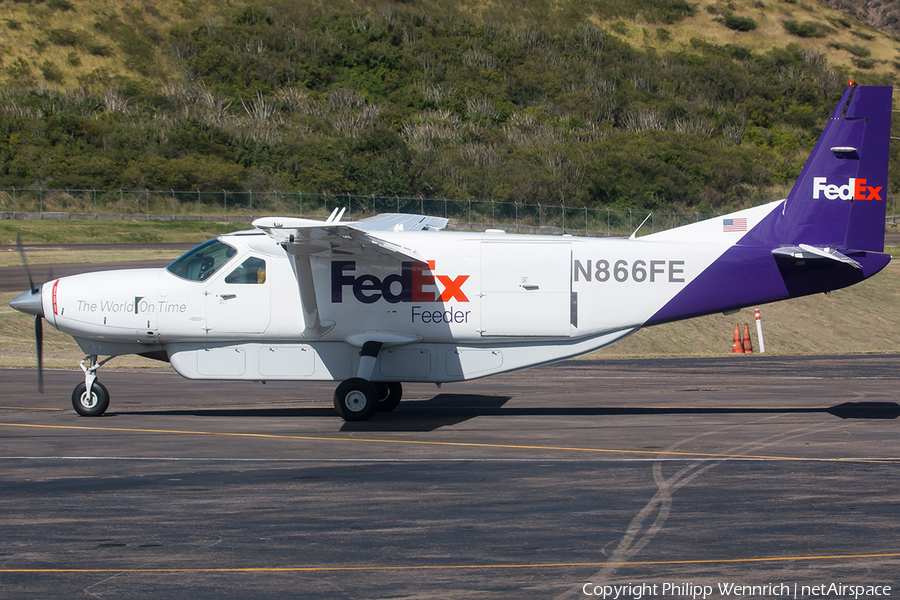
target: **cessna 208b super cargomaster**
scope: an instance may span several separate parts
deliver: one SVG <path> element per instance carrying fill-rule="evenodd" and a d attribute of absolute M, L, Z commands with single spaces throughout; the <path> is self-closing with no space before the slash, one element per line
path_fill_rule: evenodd
<path fill-rule="evenodd" d="M 136 354 L 168 360 L 177 372 L 190 379 L 279 380 L 340 380 L 333 398 L 336 411 L 346 420 L 366 420 L 379 410 L 392 410 L 401 399 L 401 382 L 457 382 L 552 362 L 604 348 L 643 327 L 841 288 L 872 276 L 887 265 L 891 257 L 883 253 L 892 88 L 849 85 L 787 199 L 636 239 L 610 239 L 440 231 L 447 219 L 391 213 L 351 223 L 334 214 L 326 221 L 278 217 L 255 220 L 255 230 L 225 235 L 194 248 L 166 268 L 99 272 L 51 280 L 17 297 L 10 306 L 35 316 L 39 356 L 41 320 L 74 337 L 87 356 L 82 364 L 86 380 L 73 390 L 73 406 L 83 416 L 98 416 L 108 408 L 109 394 L 97 378 L 98 357 Z"/>

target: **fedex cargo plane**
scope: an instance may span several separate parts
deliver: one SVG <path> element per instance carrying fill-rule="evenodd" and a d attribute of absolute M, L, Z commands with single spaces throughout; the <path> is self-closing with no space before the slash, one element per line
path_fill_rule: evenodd
<path fill-rule="evenodd" d="M 440 383 L 468 380 L 578 356 L 612 344 L 643 327 L 846 287 L 878 273 L 891 259 L 883 253 L 892 88 L 848 86 L 787 199 L 640 238 L 612 239 L 440 231 L 448 220 L 418 215 L 388 214 L 348 223 L 335 213 L 325 221 L 275 217 L 256 220 L 254 230 L 225 235 L 194 248 L 165 269 L 106 271 L 51 280 L 17 297 L 10 306 L 35 316 L 39 355 L 42 319 L 75 338 L 87 356 L 81 363 L 85 375 L 71 396 L 79 415 L 100 416 L 109 405 L 109 393 L 97 379 L 97 369 L 114 355 L 137 354 L 168 361 L 177 372 L 190 379 L 281 380 L 338 380 L 333 405 L 344 420 L 363 420 L 398 406 L 404 381 Z"/>

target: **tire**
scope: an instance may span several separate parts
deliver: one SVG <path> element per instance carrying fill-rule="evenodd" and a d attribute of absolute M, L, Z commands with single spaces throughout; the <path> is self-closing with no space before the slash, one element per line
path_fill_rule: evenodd
<path fill-rule="evenodd" d="M 379 395 L 374 384 L 362 378 L 351 378 L 342 382 L 334 392 L 334 406 L 339 416 L 346 421 L 364 421 L 369 419 L 378 411 Z"/>
<path fill-rule="evenodd" d="M 377 382 L 375 385 L 380 400 L 378 406 L 378 412 L 389 412 L 395 409 L 400 403 L 402 396 L 402 384 L 399 382 Z"/>
<path fill-rule="evenodd" d="M 72 406 L 79 415 L 87 417 L 94 417 L 102 415 L 107 409 L 109 405 L 109 395 L 108 391 L 104 385 L 98 381 L 95 381 L 92 386 L 92 392 L 90 401 L 87 397 L 87 393 L 86 384 L 83 382 L 76 386 L 72 394 Z"/>

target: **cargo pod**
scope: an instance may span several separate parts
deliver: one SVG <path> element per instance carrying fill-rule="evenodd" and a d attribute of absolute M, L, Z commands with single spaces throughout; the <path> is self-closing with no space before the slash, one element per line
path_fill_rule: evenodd
<path fill-rule="evenodd" d="M 571 251 L 569 242 L 548 242 L 544 243 L 492 241 L 481 243 L 481 337 L 566 337 L 570 336 L 572 313 L 570 265 Z"/>

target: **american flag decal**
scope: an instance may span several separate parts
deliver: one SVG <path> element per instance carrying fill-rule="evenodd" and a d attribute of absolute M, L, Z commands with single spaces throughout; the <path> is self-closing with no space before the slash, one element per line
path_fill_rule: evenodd
<path fill-rule="evenodd" d="M 727 219 L 723 219 L 723 232 L 743 232 L 747 231 L 747 218 L 729 218 Z"/>

